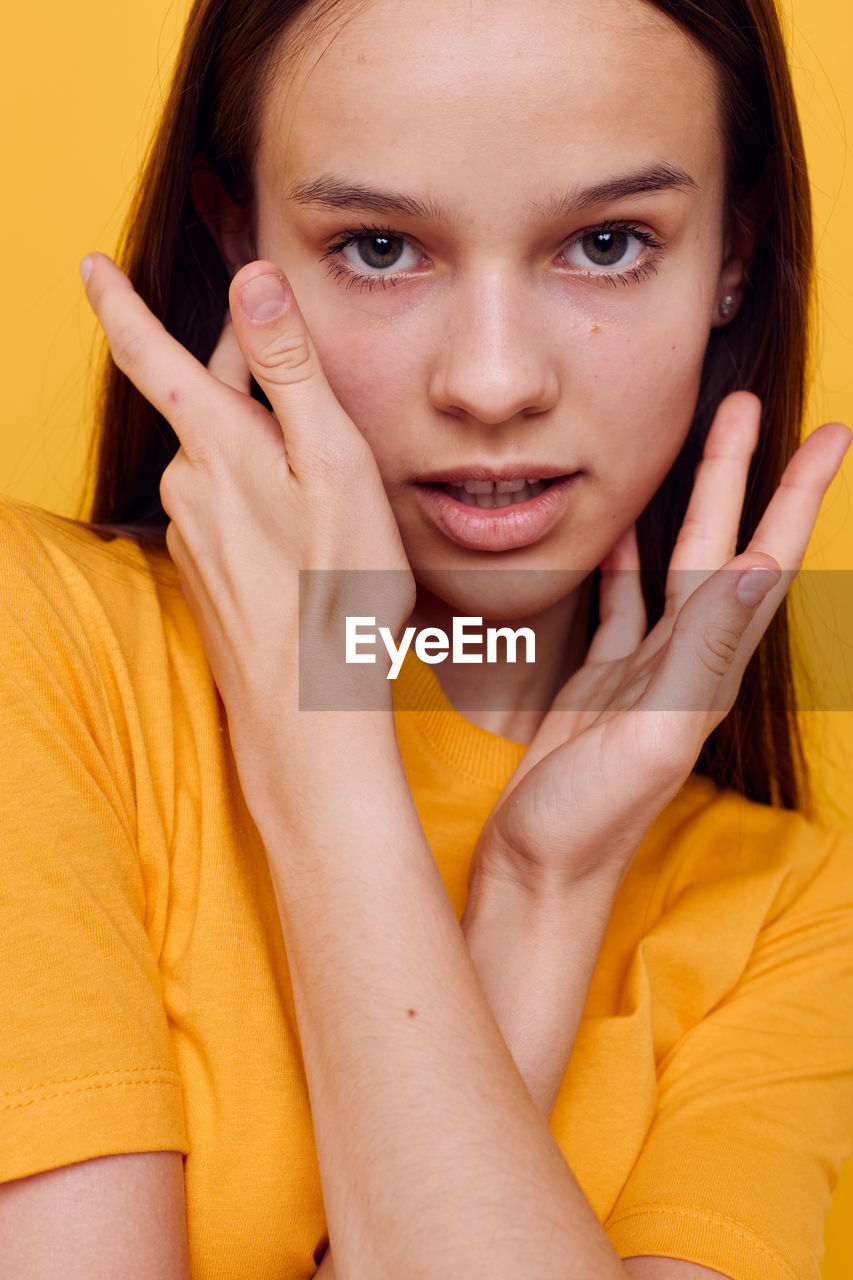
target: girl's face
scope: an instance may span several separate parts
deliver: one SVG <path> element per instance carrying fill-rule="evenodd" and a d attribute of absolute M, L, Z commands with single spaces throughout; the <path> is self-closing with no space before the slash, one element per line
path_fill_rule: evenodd
<path fill-rule="evenodd" d="M 253 254 L 279 263 L 293 287 L 333 389 L 373 449 L 418 582 L 454 605 L 443 570 L 476 568 L 547 569 L 557 573 L 514 575 L 515 617 L 544 608 L 576 587 L 646 506 L 682 447 L 694 410 L 705 348 L 724 293 L 740 298 L 744 265 L 725 243 L 724 154 L 714 71 L 707 57 L 676 25 L 641 0 L 429 0 L 371 0 L 360 6 L 344 5 L 302 51 L 297 66 L 282 67 L 266 100 L 257 162 Z M 494 612 L 473 602 L 466 588 L 463 611 Z"/>

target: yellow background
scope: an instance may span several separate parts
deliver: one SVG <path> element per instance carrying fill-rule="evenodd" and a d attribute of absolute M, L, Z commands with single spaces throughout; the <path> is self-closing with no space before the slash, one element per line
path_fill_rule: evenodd
<path fill-rule="evenodd" d="M 7 5 L 0 57 L 0 117 L 3 121 L 3 202 L 0 210 L 5 282 L 1 346 L 5 400 L 0 446 L 0 490 L 69 515 L 77 515 L 85 478 L 96 330 L 82 297 L 77 260 L 91 247 L 111 252 L 170 72 L 188 2 L 89 0 L 80 5 L 61 0 L 42 0 L 38 6 Z M 809 153 L 817 221 L 820 290 L 819 339 L 808 427 L 830 417 L 853 422 L 853 175 L 845 127 L 853 118 L 853 11 L 848 0 L 783 0 L 783 11 Z M 825 818 L 853 827 L 853 713 L 805 715 Z M 849 507 L 853 457 L 849 457 L 827 500 L 810 554 L 810 568 L 853 569 L 853 516 Z M 828 1225 L 824 1280 L 849 1280 L 853 1273 L 853 1159 L 847 1164 Z M 849 702 L 852 664 L 837 645 L 846 609 L 823 619 L 841 657 L 840 685 Z M 812 634 L 808 646 L 821 653 L 823 636 Z"/>

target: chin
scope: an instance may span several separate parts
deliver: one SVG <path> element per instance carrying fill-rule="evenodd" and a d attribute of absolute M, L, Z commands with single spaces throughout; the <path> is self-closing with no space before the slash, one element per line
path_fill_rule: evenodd
<path fill-rule="evenodd" d="M 454 614 L 480 617 L 486 622 L 505 622 L 529 619 L 546 612 L 563 602 L 589 577 L 589 571 L 530 568 L 476 568 L 472 569 L 442 569 L 414 571 L 418 589 L 418 609 L 425 611 L 450 609 Z"/>

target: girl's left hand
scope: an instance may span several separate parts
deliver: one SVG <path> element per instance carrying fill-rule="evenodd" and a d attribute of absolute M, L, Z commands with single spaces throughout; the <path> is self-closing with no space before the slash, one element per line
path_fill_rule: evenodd
<path fill-rule="evenodd" d="M 600 622 L 585 662 L 560 691 L 480 835 L 470 877 L 492 876 L 522 884 L 536 895 L 561 893 L 592 875 L 618 887 L 649 826 L 686 781 L 707 738 L 734 705 L 744 670 L 800 566 L 823 498 L 851 440 L 850 430 L 838 423 L 824 424 L 798 448 L 744 553 L 734 555 L 750 460 L 758 438 L 761 404 L 754 395 L 738 391 L 722 402 L 709 433 L 687 512 L 668 569 L 665 612 L 648 634 L 635 531 L 630 527 L 601 565 Z"/>
<path fill-rule="evenodd" d="M 116 364 L 175 429 L 181 446 L 161 479 L 161 500 L 170 520 L 165 539 L 200 632 L 233 731 L 241 729 L 249 751 L 267 724 L 280 724 L 297 706 L 300 642 L 310 621 L 315 662 L 344 677 L 342 617 L 351 570 L 391 570 L 368 576 L 382 597 L 372 601 L 376 613 L 396 633 L 414 607 L 414 581 L 372 451 L 331 390 L 289 286 L 273 262 L 254 262 L 237 272 L 230 289 L 231 315 L 207 368 L 170 336 L 135 292 L 126 276 L 104 255 L 95 254 L 86 280 L 88 297 L 104 329 Z M 272 414 L 250 396 L 251 373 L 272 405 Z M 362 666 L 356 669 L 362 685 L 366 680 Z M 377 688 L 388 687 L 380 672 Z"/>

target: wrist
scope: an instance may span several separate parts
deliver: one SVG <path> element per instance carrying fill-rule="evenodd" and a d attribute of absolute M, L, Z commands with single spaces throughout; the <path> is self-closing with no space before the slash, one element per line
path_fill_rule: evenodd
<path fill-rule="evenodd" d="M 591 909 L 597 917 L 609 912 L 624 876 L 606 862 L 581 874 L 567 869 L 555 869 L 526 863 L 493 849 L 490 856 L 474 857 L 469 874 L 468 893 L 462 927 L 486 918 L 495 919 L 501 915 L 514 923 L 523 921 L 526 927 L 545 937 L 550 929 L 559 935 L 569 921 L 581 922 Z"/>
<path fill-rule="evenodd" d="M 310 815 L 311 825 L 340 811 L 351 814 L 363 808 L 375 791 L 388 798 L 394 792 L 396 783 L 409 794 L 391 712 L 324 712 L 300 711 L 272 723 L 266 718 L 244 718 L 232 731 L 232 742 L 243 794 L 259 830 L 298 826 L 300 814 Z"/>
<path fill-rule="evenodd" d="M 581 897 L 609 897 L 612 902 L 642 841 L 642 837 L 633 838 L 628 832 L 621 833 L 618 842 L 601 843 L 594 849 L 551 848 L 545 838 L 533 848 L 529 842 L 514 842 L 506 837 L 494 820 L 484 830 L 476 846 L 469 873 L 469 894 L 474 896 L 503 886 L 504 893 L 514 893 L 519 900 L 523 897 L 533 910 L 543 915 L 553 912 L 562 913 Z"/>

